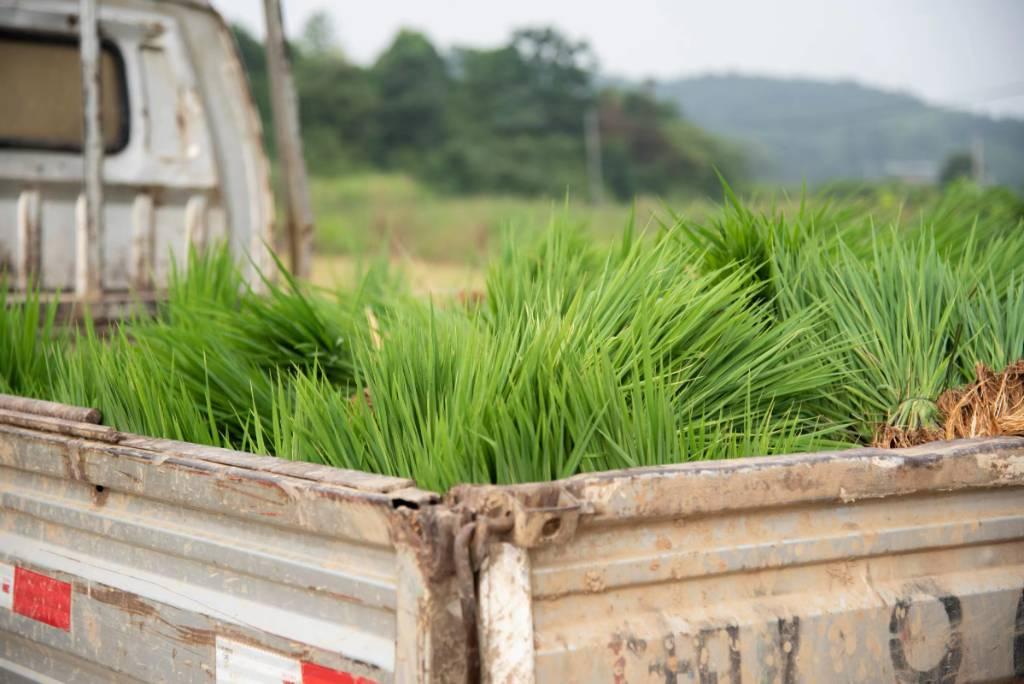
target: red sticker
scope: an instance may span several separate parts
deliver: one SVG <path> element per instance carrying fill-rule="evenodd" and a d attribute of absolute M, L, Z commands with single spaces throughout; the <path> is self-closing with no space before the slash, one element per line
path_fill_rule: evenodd
<path fill-rule="evenodd" d="M 17 613 L 66 631 L 70 630 L 71 612 L 71 584 L 42 575 L 16 566 L 14 576 L 13 612 Z"/>
<path fill-rule="evenodd" d="M 311 663 L 301 662 L 302 684 L 376 684 L 375 681 L 367 678 L 355 676 L 349 673 L 332 669 Z"/>

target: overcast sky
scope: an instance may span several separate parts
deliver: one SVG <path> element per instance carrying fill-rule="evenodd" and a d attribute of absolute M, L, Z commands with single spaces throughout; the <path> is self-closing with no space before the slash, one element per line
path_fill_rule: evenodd
<path fill-rule="evenodd" d="M 330 11 L 344 52 L 356 63 L 369 64 L 402 26 L 423 31 L 442 49 L 453 45 L 494 46 L 505 40 L 514 28 L 530 25 L 554 25 L 574 39 L 586 39 L 595 50 L 603 73 L 628 77 L 665 79 L 681 75 L 734 71 L 745 73 L 834 79 L 851 78 L 868 85 L 909 91 L 933 102 L 998 114 L 1024 117 L 1024 0 L 677 0 L 427 0 L 283 0 L 288 33 L 297 34 L 310 14 L 320 8 Z M 258 0 L 212 0 L 225 15 L 262 35 L 262 3 Z"/>

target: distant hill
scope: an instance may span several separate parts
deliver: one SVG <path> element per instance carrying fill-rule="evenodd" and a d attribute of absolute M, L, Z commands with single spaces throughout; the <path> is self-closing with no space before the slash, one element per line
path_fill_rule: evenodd
<path fill-rule="evenodd" d="M 828 82 L 729 75 L 717 75 L 667 81 L 656 84 L 657 94 L 678 104 L 685 116 L 701 127 L 749 144 L 754 158 L 752 171 L 758 179 L 795 183 L 805 180 L 811 185 L 837 178 L 897 178 L 924 179 L 935 174 L 949 153 L 969 149 L 976 139 L 982 141 L 986 179 L 1024 189 L 1024 120 L 994 118 L 932 106 L 908 94 L 873 89 L 851 82 Z"/>

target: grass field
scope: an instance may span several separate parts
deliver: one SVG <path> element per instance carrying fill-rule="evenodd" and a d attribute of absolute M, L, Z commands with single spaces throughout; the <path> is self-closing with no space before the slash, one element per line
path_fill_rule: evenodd
<path fill-rule="evenodd" d="M 311 182 L 311 194 L 317 228 L 316 247 L 323 254 L 386 254 L 432 262 L 477 263 L 493 251 L 505 231 L 537 232 L 563 211 L 596 238 L 610 238 L 618 234 L 634 212 L 638 224 L 644 225 L 663 212 L 663 202 L 653 198 L 641 198 L 634 204 L 610 203 L 594 206 L 572 197 L 528 198 L 512 196 L 446 196 L 433 193 L 407 176 L 395 174 L 359 174 L 339 177 L 314 177 Z M 714 207 L 714 203 L 690 200 L 671 204 L 677 209 L 684 209 L 695 217 L 705 217 Z"/>
<path fill-rule="evenodd" d="M 681 219 L 697 222 L 708 221 L 720 208 L 720 203 L 709 200 L 642 197 L 632 204 L 609 202 L 596 206 L 572 197 L 528 198 L 513 196 L 450 196 L 435 194 L 413 179 L 402 174 L 366 173 L 335 177 L 314 177 L 310 184 L 316 227 L 314 282 L 324 286 L 350 285 L 367 260 L 385 259 L 407 276 L 410 287 L 417 292 L 447 292 L 480 287 L 483 283 L 483 268 L 507 235 L 526 241 L 545 229 L 554 220 L 566 220 L 599 243 L 614 240 L 632 218 L 639 229 L 656 227 L 660 223 L 672 224 Z M 836 202 L 861 213 L 869 212 L 882 224 L 897 220 L 913 220 L 918 207 L 937 196 L 935 190 L 895 185 L 868 187 L 848 182 L 814 195 L 814 203 Z M 764 188 L 743 198 L 749 205 L 764 210 L 781 207 L 795 212 L 803 197 L 803 189 Z"/>

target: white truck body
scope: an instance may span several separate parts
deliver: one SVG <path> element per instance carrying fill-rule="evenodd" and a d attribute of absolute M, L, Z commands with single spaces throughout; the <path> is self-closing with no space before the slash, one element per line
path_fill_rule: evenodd
<path fill-rule="evenodd" d="M 125 434 L 93 423 L 67 419 L 73 409 L 0 396 L 0 681 L 123 682 L 690 682 L 1005 682 L 1024 676 L 1024 438 L 959 441 L 891 451 L 869 449 L 606 472 L 535 485 L 457 487 L 443 499 L 404 480 Z"/>
<path fill-rule="evenodd" d="M 106 150 L 102 171 L 104 190 L 101 256 L 103 305 L 114 311 L 134 297 L 153 297 L 165 286 L 172 259 L 183 265 L 189 249 L 224 239 L 251 269 L 252 282 L 259 282 L 254 269 L 268 271 L 274 212 L 260 125 L 230 33 L 220 16 L 205 3 L 191 0 L 106 0 L 99 5 L 98 23 L 103 49 L 103 115 Z M 36 287 L 69 300 L 74 295 L 76 276 L 85 266 L 83 163 L 80 127 L 74 128 L 82 110 L 79 78 L 77 0 L 0 0 L 0 84 L 10 96 L 0 117 L 0 265 L 16 288 Z"/>

